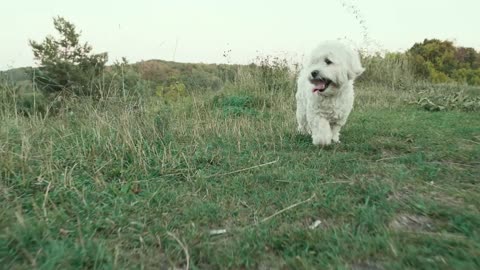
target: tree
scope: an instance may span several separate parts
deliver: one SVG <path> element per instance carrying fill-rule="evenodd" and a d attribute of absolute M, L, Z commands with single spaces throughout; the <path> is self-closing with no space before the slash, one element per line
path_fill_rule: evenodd
<path fill-rule="evenodd" d="M 452 41 L 441 41 L 437 39 L 430 39 L 432 40 L 425 39 L 423 43 L 415 43 L 409 51 L 411 54 L 420 56 L 427 62 L 433 63 L 434 67 L 443 73 L 450 74 L 456 67 L 455 55 L 456 49 Z"/>
<path fill-rule="evenodd" d="M 108 57 L 107 53 L 96 54 L 92 54 L 92 48 L 88 43 L 80 44 L 80 34 L 72 23 L 61 17 L 57 17 L 53 19 L 55 29 L 59 32 L 60 37 L 47 36 L 42 43 L 30 40 L 29 43 L 32 48 L 35 59 L 39 62 L 40 68 L 35 71 L 34 79 L 39 88 L 47 93 L 69 92 L 79 95 L 95 95 L 95 81 L 104 70 Z"/>

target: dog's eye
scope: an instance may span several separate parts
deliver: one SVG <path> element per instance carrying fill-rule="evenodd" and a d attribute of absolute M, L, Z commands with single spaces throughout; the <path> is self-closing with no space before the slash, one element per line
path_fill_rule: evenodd
<path fill-rule="evenodd" d="M 333 63 L 330 59 L 326 58 L 325 57 L 325 63 L 328 65 L 334 64 Z"/>

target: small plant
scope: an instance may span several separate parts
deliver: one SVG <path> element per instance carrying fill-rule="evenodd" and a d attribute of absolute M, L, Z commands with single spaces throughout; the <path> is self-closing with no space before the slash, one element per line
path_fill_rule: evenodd
<path fill-rule="evenodd" d="M 215 96 L 213 100 L 214 107 L 220 108 L 226 116 L 235 116 L 246 115 L 253 116 L 258 114 L 258 112 L 255 108 L 259 102 L 254 97 L 247 95 L 238 95 L 226 96 L 220 95 L 222 96 Z"/>

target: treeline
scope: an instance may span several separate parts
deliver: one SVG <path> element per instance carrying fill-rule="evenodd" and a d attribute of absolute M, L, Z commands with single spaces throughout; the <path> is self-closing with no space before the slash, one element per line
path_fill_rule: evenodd
<path fill-rule="evenodd" d="M 455 46 L 453 42 L 434 39 L 425 39 L 423 42 L 414 44 L 410 49 L 402 53 L 387 53 L 383 55 L 364 56 L 364 63 L 366 66 L 366 72 L 362 75 L 361 80 L 384 84 L 420 80 L 435 83 L 455 83 L 473 85 L 480 85 L 480 53 L 473 48 Z"/>
<path fill-rule="evenodd" d="M 171 91 L 190 92 L 194 91 L 215 90 L 220 90 L 226 82 L 230 82 L 235 80 L 236 73 L 239 66 L 235 65 L 217 64 L 205 64 L 181 63 L 159 60 L 150 60 L 140 62 L 130 65 L 130 68 L 139 75 L 142 80 L 147 81 L 154 90 L 156 95 L 169 95 Z"/>
<path fill-rule="evenodd" d="M 455 46 L 452 41 L 443 41 L 436 39 L 426 39 L 421 43 L 416 43 L 413 47 L 409 49 L 407 53 L 412 59 L 416 74 L 435 83 L 441 83 L 453 81 L 473 85 L 480 85 L 480 53 L 472 48 Z"/>

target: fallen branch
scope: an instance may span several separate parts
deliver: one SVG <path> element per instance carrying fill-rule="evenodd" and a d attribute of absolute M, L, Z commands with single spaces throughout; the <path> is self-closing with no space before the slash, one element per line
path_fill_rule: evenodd
<path fill-rule="evenodd" d="M 235 171 L 224 173 L 215 174 L 208 176 L 204 177 L 207 178 L 216 177 L 220 176 L 224 176 L 241 172 L 247 171 L 253 169 L 262 167 L 270 165 L 275 163 L 279 161 L 279 159 L 273 161 L 258 165 L 242 169 L 237 170 Z"/>
<path fill-rule="evenodd" d="M 42 206 L 43 211 L 44 215 L 44 217 L 47 221 L 48 220 L 47 213 L 46 205 L 48 200 L 48 196 L 51 186 L 51 182 L 48 182 L 48 185 L 44 196 L 44 200 Z"/>
<path fill-rule="evenodd" d="M 266 222 L 274 217 L 283 213 L 298 206 L 306 203 L 314 199 L 316 196 L 314 193 L 311 197 L 306 200 L 296 203 L 285 208 L 261 220 L 260 223 Z"/>
<path fill-rule="evenodd" d="M 401 155 L 399 156 L 387 157 L 376 160 L 375 162 L 378 162 L 388 160 L 397 159 L 405 157 L 407 155 Z"/>

